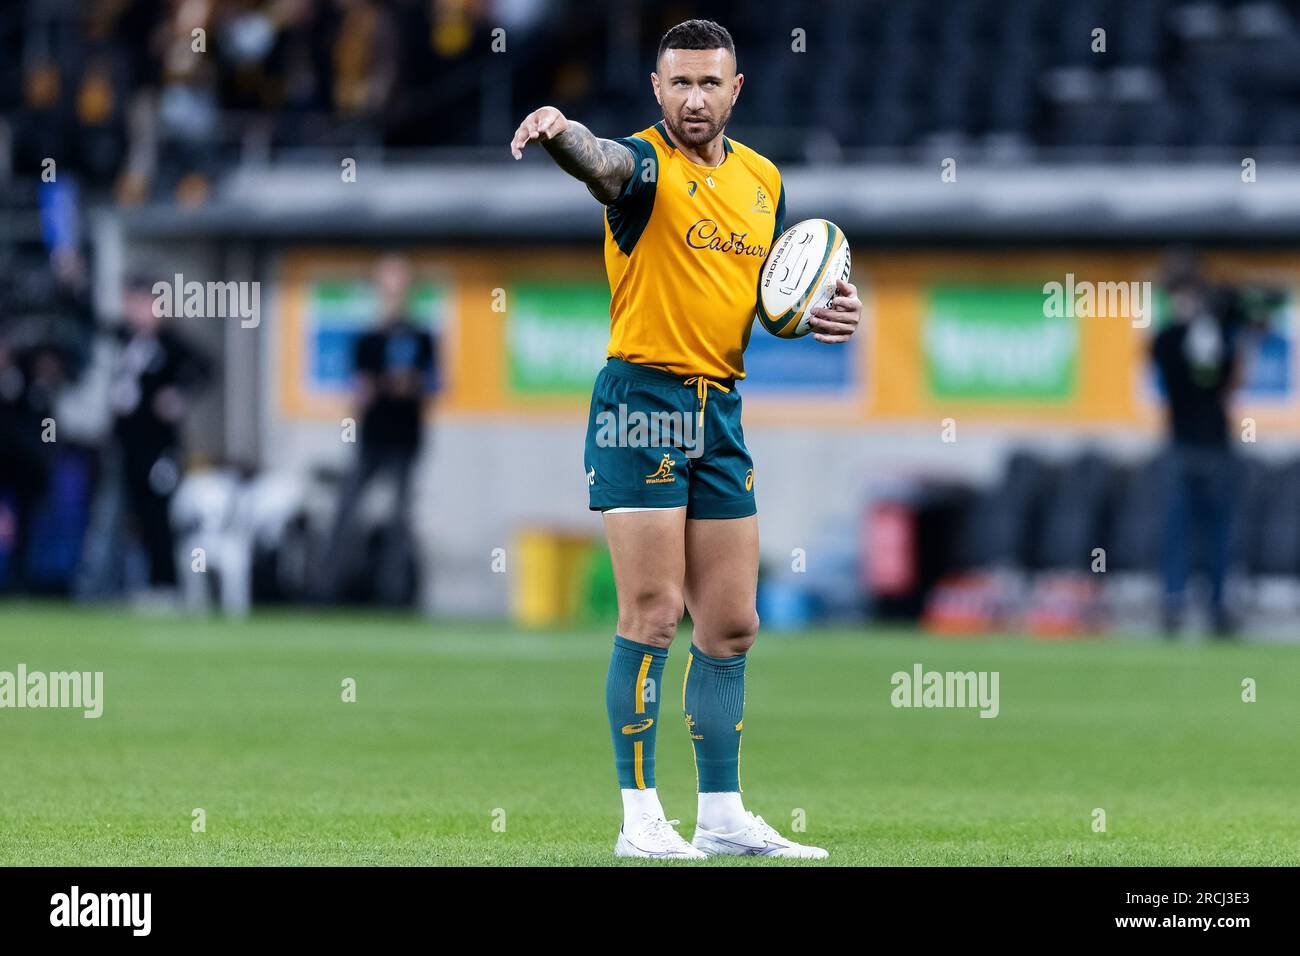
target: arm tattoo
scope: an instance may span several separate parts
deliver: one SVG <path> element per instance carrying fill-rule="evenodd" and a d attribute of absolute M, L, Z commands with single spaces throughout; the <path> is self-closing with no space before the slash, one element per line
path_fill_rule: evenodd
<path fill-rule="evenodd" d="M 627 148 L 613 141 L 596 137 L 582 124 L 570 120 L 567 129 L 559 135 L 543 142 L 543 146 L 563 170 L 587 184 L 589 191 L 604 204 L 618 197 L 626 183 L 636 171 L 635 160 Z"/>

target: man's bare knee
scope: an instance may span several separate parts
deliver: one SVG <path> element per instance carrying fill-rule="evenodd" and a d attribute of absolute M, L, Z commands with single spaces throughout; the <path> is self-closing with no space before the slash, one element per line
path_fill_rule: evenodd
<path fill-rule="evenodd" d="M 697 628 L 696 643 L 704 653 L 710 656 L 726 658 L 745 654 L 755 642 L 760 624 L 757 612 L 751 612 L 730 617 L 704 628 Z"/>
<path fill-rule="evenodd" d="M 684 614 L 684 602 L 679 592 L 665 590 L 641 592 L 632 598 L 629 607 L 620 609 L 619 631 L 621 635 L 631 640 L 657 647 L 668 648 L 676 635 L 676 629 Z"/>

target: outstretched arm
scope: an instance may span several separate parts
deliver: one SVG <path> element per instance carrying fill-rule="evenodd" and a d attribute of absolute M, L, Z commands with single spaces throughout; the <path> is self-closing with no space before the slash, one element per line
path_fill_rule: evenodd
<path fill-rule="evenodd" d="M 560 111 L 552 107 L 544 107 L 528 115 L 517 130 L 511 144 L 511 151 L 516 159 L 521 158 L 523 149 L 529 142 L 539 141 L 560 167 L 572 176 L 585 183 L 593 196 L 603 203 L 610 203 L 619 196 L 627 182 L 635 172 L 635 161 L 630 151 L 614 141 L 597 137 L 582 124 L 566 119 Z"/>

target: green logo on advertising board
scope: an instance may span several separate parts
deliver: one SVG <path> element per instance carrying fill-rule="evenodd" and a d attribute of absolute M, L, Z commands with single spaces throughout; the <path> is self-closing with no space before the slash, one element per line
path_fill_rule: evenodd
<path fill-rule="evenodd" d="M 529 283 L 517 283 L 509 289 L 507 344 L 510 389 L 518 394 L 589 395 L 595 376 L 605 362 L 610 320 L 608 288 L 603 282 Z"/>
<path fill-rule="evenodd" d="M 1077 319 L 1073 316 L 1050 317 L 1044 314 L 1044 294 L 1041 287 L 946 286 L 933 286 L 928 295 L 923 320 L 923 346 L 929 390 L 933 396 L 984 399 L 1058 400 L 1071 397 L 1075 393 L 1079 340 Z"/>

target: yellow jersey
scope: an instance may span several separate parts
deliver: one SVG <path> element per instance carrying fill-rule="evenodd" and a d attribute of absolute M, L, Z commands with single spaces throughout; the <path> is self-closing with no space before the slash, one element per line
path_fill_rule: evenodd
<path fill-rule="evenodd" d="M 632 151 L 636 168 L 620 196 L 606 206 L 604 256 L 611 293 L 611 332 L 607 355 L 681 375 L 724 379 L 744 377 L 743 355 L 754 323 L 759 277 L 764 260 L 784 226 L 785 196 L 782 178 L 775 164 L 749 147 L 723 136 L 724 159 L 717 167 L 701 166 L 686 158 L 673 143 L 662 121 L 636 134 L 614 140 Z"/>

